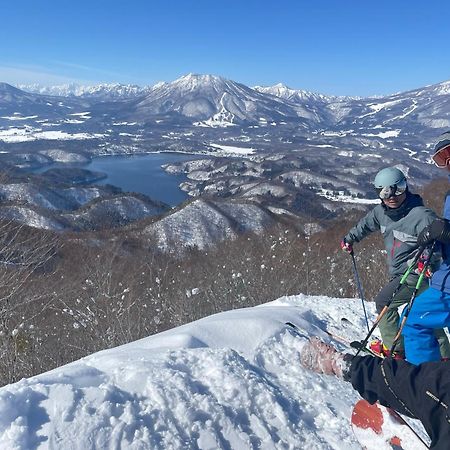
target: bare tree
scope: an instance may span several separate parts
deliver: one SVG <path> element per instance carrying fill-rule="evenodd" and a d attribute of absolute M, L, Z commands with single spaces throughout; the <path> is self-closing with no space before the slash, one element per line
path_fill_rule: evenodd
<path fill-rule="evenodd" d="M 60 244 L 59 240 L 54 234 L 34 230 L 22 225 L 10 222 L 0 222 L 0 380 L 4 382 L 13 382 L 35 365 L 30 355 L 34 342 L 33 320 L 39 315 L 44 313 L 50 300 L 51 296 L 34 285 L 35 279 L 47 277 L 53 270 L 52 261 Z"/>

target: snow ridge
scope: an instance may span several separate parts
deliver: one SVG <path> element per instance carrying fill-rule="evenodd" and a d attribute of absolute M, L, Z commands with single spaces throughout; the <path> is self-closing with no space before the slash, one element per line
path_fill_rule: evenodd
<path fill-rule="evenodd" d="M 101 448 L 141 449 L 245 449 L 250 448 L 273 449 L 361 449 L 351 432 L 349 412 L 358 395 L 349 384 L 331 377 L 317 375 L 302 368 L 299 363 L 299 353 L 308 335 L 317 335 L 328 341 L 330 332 L 352 339 L 364 334 L 364 319 L 359 315 L 360 301 L 356 299 L 335 299 L 300 295 L 281 299 L 263 306 L 225 312 L 119 347 L 97 353 L 68 365 L 0 389 L 0 445 L 1 449 L 32 448 L 53 448 L 88 449 Z M 284 324 L 288 321 L 294 322 L 300 331 L 296 332 Z M 369 312 L 374 317 L 373 304 L 367 304 Z M 343 348 L 341 343 L 334 341 L 335 345 Z"/>

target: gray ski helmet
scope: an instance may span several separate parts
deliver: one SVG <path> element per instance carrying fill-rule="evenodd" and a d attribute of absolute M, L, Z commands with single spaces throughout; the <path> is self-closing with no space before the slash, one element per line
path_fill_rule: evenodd
<path fill-rule="evenodd" d="M 378 172 L 375 178 L 374 183 L 375 188 L 380 198 L 385 199 L 395 196 L 403 194 L 407 189 L 407 183 L 406 178 L 402 171 L 395 167 L 390 167 L 382 169 Z"/>

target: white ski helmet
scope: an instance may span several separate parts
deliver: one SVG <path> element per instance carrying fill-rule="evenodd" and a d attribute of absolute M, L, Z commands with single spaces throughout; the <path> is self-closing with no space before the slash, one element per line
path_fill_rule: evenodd
<path fill-rule="evenodd" d="M 390 167 L 382 169 L 378 172 L 375 178 L 374 183 L 375 188 L 378 194 L 381 199 L 386 199 L 391 197 L 400 195 L 406 192 L 407 188 L 407 181 L 405 176 L 402 171 L 395 167 Z"/>

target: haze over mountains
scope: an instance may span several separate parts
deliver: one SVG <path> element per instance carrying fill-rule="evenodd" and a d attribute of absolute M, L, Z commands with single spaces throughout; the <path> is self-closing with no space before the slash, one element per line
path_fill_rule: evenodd
<path fill-rule="evenodd" d="M 23 86 L 19 89 L 0 82 L 0 163 L 22 168 L 41 167 L 57 161 L 63 163 L 75 160 L 87 161 L 96 156 L 172 151 L 204 155 L 204 163 L 171 165 L 167 170 L 187 176 L 187 180 L 181 187 L 193 197 L 206 194 L 215 201 L 257 205 L 265 210 L 264 214 L 311 220 L 359 206 L 365 197 L 374 198 L 370 183 L 377 170 L 388 165 L 398 165 L 409 174 L 413 183 L 422 184 L 429 180 L 434 170 L 429 163 L 429 147 L 439 134 L 450 127 L 450 81 L 383 97 L 361 98 L 328 96 L 289 88 L 281 84 L 270 87 L 250 87 L 218 76 L 189 74 L 171 82 L 162 82 L 150 87 L 115 84 L 85 87 L 72 85 L 51 87 Z M 212 203 L 202 202 L 202 208 Z"/>

